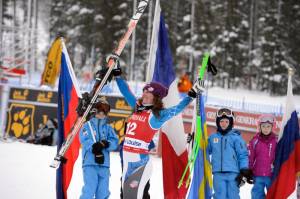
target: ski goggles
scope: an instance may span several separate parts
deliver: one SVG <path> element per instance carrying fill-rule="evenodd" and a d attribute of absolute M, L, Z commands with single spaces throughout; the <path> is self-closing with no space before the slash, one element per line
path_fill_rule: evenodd
<path fill-rule="evenodd" d="M 274 117 L 270 115 L 271 116 L 263 116 L 259 118 L 259 122 L 262 123 L 269 123 L 273 124 L 275 122 L 275 118 Z"/>
<path fill-rule="evenodd" d="M 234 117 L 234 115 L 232 111 L 233 110 L 231 110 L 227 108 L 222 108 L 218 110 L 217 113 L 217 117 L 227 116 L 228 117 Z"/>

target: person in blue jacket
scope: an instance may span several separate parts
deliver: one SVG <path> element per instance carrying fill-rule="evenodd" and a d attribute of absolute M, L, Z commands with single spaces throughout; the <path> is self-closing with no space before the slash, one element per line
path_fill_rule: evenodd
<path fill-rule="evenodd" d="M 98 98 L 91 111 L 91 113 L 95 112 L 95 116 L 85 123 L 82 128 L 79 135 L 80 141 L 82 145 L 82 160 L 83 176 L 84 184 L 80 198 L 81 199 L 91 199 L 95 197 L 97 199 L 105 199 L 109 198 L 110 193 L 109 189 L 110 163 L 110 159 L 109 155 L 110 151 L 116 150 L 118 146 L 118 139 L 116 134 L 114 130 L 111 126 L 107 124 L 107 115 L 110 110 L 110 106 L 106 100 L 102 98 Z"/>
<path fill-rule="evenodd" d="M 248 167 L 248 153 L 245 141 L 242 138 L 238 130 L 233 129 L 234 119 L 234 114 L 230 109 L 222 108 L 217 111 L 216 118 L 217 132 L 210 135 L 208 139 L 208 154 L 210 154 L 210 158 L 212 166 L 213 180 L 214 199 L 239 199 L 239 187 L 243 185 L 246 181 L 249 183 L 253 183 L 253 179 L 251 171 Z"/>

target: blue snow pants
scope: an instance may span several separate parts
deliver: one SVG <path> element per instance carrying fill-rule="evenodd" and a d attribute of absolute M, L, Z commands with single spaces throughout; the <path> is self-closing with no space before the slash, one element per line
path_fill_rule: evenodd
<path fill-rule="evenodd" d="M 109 180 L 110 172 L 108 167 L 96 166 L 87 166 L 83 167 L 83 176 L 84 184 L 80 198 L 81 199 L 93 199 L 95 195 L 95 199 L 105 199 L 109 198 L 110 193 L 109 188 Z"/>
<path fill-rule="evenodd" d="M 223 173 L 219 172 L 215 172 L 213 175 L 213 185 L 214 193 L 213 198 L 216 199 L 240 199 L 239 192 L 239 188 L 235 179 L 237 177 L 238 173 L 231 172 Z"/>
<path fill-rule="evenodd" d="M 266 187 L 268 189 L 271 184 L 271 179 L 270 177 L 260 176 L 256 176 L 254 179 L 254 185 L 251 191 L 251 198 L 254 199 L 265 199 L 266 195 L 265 190 Z"/>

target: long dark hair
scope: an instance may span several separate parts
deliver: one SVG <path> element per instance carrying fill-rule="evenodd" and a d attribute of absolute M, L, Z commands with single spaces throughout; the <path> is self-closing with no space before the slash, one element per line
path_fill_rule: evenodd
<path fill-rule="evenodd" d="M 155 117 L 159 118 L 160 117 L 159 112 L 160 111 L 164 109 L 164 106 L 161 98 L 156 95 L 154 95 L 153 102 L 153 106 L 151 110 Z M 141 105 L 142 103 L 142 98 L 138 99 L 138 104 Z"/>

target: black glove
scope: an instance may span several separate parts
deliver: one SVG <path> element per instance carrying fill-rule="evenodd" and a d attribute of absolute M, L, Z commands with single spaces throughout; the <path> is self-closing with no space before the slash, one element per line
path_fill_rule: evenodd
<path fill-rule="evenodd" d="M 95 156 L 95 162 L 99 164 L 103 164 L 104 162 L 104 156 L 102 150 L 104 147 L 103 143 L 101 142 L 97 142 L 93 144 L 92 147 L 92 152 Z"/>
<path fill-rule="evenodd" d="M 108 148 L 110 144 L 107 140 L 101 140 L 100 142 L 103 148 Z"/>
<path fill-rule="evenodd" d="M 239 174 L 238 175 L 235 180 L 237 181 L 239 187 L 243 186 L 247 181 L 249 184 L 253 184 L 253 175 L 252 170 L 248 169 L 241 169 Z"/>
<path fill-rule="evenodd" d="M 254 183 L 253 177 L 253 173 L 251 169 L 241 169 L 241 171 L 239 172 L 243 173 L 243 174 L 247 179 L 247 183 L 252 184 Z"/>
<path fill-rule="evenodd" d="M 96 72 L 96 77 L 95 75 L 96 81 L 100 83 L 104 77 L 109 68 L 107 67 L 104 68 Z M 111 75 L 113 74 L 110 74 L 107 79 L 107 81 L 103 84 L 108 84 L 106 83 L 111 81 L 113 76 Z"/>
<path fill-rule="evenodd" d="M 193 140 L 194 136 L 194 133 L 189 133 L 187 137 L 187 143 L 189 143 Z"/>
<path fill-rule="evenodd" d="M 122 70 L 119 66 L 118 68 L 112 70 L 112 75 L 115 77 L 121 76 L 122 74 Z"/>
<path fill-rule="evenodd" d="M 123 73 L 122 72 L 121 68 L 118 67 L 112 70 L 110 75 L 108 77 L 106 82 L 105 81 L 105 85 L 107 82 L 110 82 L 114 76 L 115 77 L 119 76 Z M 96 81 L 97 81 L 101 82 L 107 72 L 109 68 L 107 67 L 104 68 L 96 72 Z"/>
<path fill-rule="evenodd" d="M 62 156 L 60 157 L 61 163 L 66 164 L 67 160 L 65 157 Z"/>
<path fill-rule="evenodd" d="M 196 81 L 193 86 L 188 93 L 188 97 L 189 96 L 193 98 L 196 98 L 197 94 L 197 93 L 201 93 L 205 91 L 204 80 L 196 80 Z"/>
<path fill-rule="evenodd" d="M 98 142 L 95 142 L 92 146 L 92 153 L 96 154 L 101 153 L 102 153 L 102 149 L 104 148 L 102 143 Z"/>
<path fill-rule="evenodd" d="M 82 94 L 82 98 L 79 99 L 79 102 L 77 107 L 76 110 L 77 113 L 79 117 L 83 116 L 83 115 L 89 104 L 91 100 L 91 97 L 90 97 L 88 92 L 86 92 Z"/>
<path fill-rule="evenodd" d="M 95 162 L 99 164 L 103 164 L 104 162 L 104 158 L 105 160 L 104 155 L 102 151 L 98 153 L 93 154 L 95 155 Z"/>
<path fill-rule="evenodd" d="M 247 179 L 240 173 L 239 173 L 237 177 L 235 179 L 237 183 L 238 187 L 242 187 L 245 183 Z"/>
<path fill-rule="evenodd" d="M 122 69 L 121 71 L 119 60 L 119 56 L 115 54 L 111 54 L 107 56 L 106 61 L 108 63 L 110 59 L 113 59 L 115 63 L 115 66 L 111 66 L 115 68 L 111 71 L 111 73 L 108 78 L 107 81 L 109 82 L 111 81 L 113 76 L 120 76 L 122 73 Z M 105 75 L 109 68 L 107 67 L 104 68 L 100 70 L 96 73 L 96 80 L 98 80 L 98 81 L 103 79 Z M 107 83 L 106 81 L 105 84 Z"/>
<path fill-rule="evenodd" d="M 115 77 L 120 76 L 122 73 L 122 69 L 121 71 L 119 57 L 117 54 L 111 53 L 113 54 L 109 54 L 106 59 L 107 64 L 111 58 L 112 59 L 115 61 L 115 65 L 113 70 L 112 71 L 112 75 Z"/>
<path fill-rule="evenodd" d="M 209 56 L 207 67 L 207 71 L 211 73 L 213 76 L 217 75 L 217 67 L 213 64 L 212 64 Z"/>

